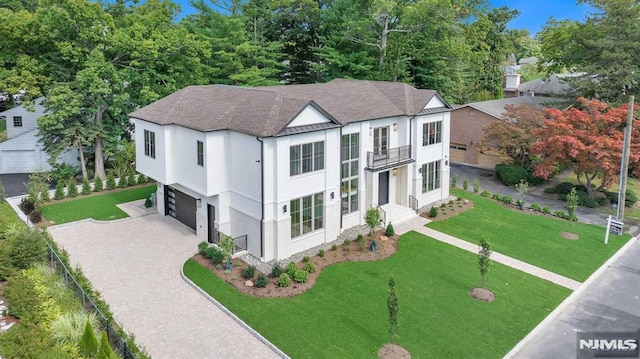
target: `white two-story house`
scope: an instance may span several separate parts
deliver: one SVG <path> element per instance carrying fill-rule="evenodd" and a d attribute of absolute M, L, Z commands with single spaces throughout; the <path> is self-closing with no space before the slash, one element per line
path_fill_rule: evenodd
<path fill-rule="evenodd" d="M 45 151 L 39 140 L 37 119 L 45 114 L 46 109 L 43 105 L 44 97 L 34 99 L 30 107 L 24 105 L 20 105 L 4 111 L 0 112 L 0 116 L 6 120 L 7 134 L 7 140 L 0 143 L 0 174 L 15 173 L 29 173 L 37 171 L 48 171 L 52 169 L 49 163 L 50 156 Z M 61 154 L 57 160 L 60 163 L 65 162 L 74 165 L 78 164 L 78 157 L 77 150 L 71 149 Z"/>
<path fill-rule="evenodd" d="M 448 198 L 450 105 L 435 91 L 415 89 L 408 84 L 353 80 L 335 80 L 322 84 L 245 88 L 217 85 L 187 87 L 130 114 L 135 125 L 136 161 L 138 171 L 158 181 L 158 211 L 177 219 L 193 229 L 204 240 L 211 239 L 219 231 L 235 237 L 246 236 L 246 251 L 263 261 L 280 260 L 307 249 L 333 241 L 346 229 L 364 224 L 364 214 L 368 208 L 379 207 L 387 213 L 412 212 L 431 203 Z"/>

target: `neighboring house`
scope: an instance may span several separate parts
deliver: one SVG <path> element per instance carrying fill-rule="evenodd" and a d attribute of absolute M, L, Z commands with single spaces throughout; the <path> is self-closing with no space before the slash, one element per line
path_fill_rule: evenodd
<path fill-rule="evenodd" d="M 17 173 L 30 173 L 36 171 L 48 171 L 52 169 L 49 163 L 49 155 L 44 151 L 43 147 L 38 141 L 38 133 L 37 118 L 44 115 L 45 109 L 43 105 L 44 97 L 34 99 L 31 110 L 22 105 L 0 112 L 0 117 L 6 118 L 7 132 L 7 140 L 0 143 L 0 174 Z M 77 164 L 77 150 L 70 150 L 59 156 L 58 162 L 65 162 L 75 165 Z"/>
<path fill-rule="evenodd" d="M 520 75 L 516 73 L 505 73 L 505 86 L 503 90 L 505 97 L 531 96 L 546 97 L 570 97 L 572 88 L 567 81 L 568 78 L 583 76 L 586 73 L 579 73 L 557 74 L 552 75 L 547 78 L 536 79 L 522 83 L 520 83 Z"/>
<path fill-rule="evenodd" d="M 451 123 L 450 154 L 452 162 L 469 164 L 487 168 L 493 168 L 498 164 L 502 162 L 498 157 L 482 153 L 476 148 L 477 143 L 483 138 L 485 134 L 483 128 L 490 123 L 503 120 L 503 115 L 506 111 L 506 105 L 512 105 L 529 104 L 538 106 L 542 106 L 545 102 L 549 103 L 550 99 L 546 97 L 521 96 L 480 102 L 470 103 L 465 105 L 457 106 L 451 113 Z"/>
<path fill-rule="evenodd" d="M 136 163 L 138 171 L 158 181 L 158 212 L 174 217 L 193 229 L 204 240 L 215 241 L 218 231 L 235 237 L 246 236 L 246 251 L 263 261 L 280 260 L 310 248 L 333 241 L 346 229 L 364 225 L 364 215 L 368 208 L 380 206 L 385 210 L 387 223 L 404 212 L 414 216 L 417 208 L 448 198 L 450 105 L 435 91 L 416 89 L 407 84 L 354 80 L 334 80 L 329 83 L 250 88 L 216 85 L 187 87 L 130 114 L 135 125 Z"/>

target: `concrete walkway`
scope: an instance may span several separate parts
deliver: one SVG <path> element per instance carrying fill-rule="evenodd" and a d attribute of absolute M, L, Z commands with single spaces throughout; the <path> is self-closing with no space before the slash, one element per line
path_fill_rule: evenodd
<path fill-rule="evenodd" d="M 171 358 L 275 358 L 280 357 L 265 344 L 184 281 L 181 276 L 181 269 L 186 259 L 196 253 L 199 240 L 190 229 L 173 219 L 155 214 L 148 214 L 140 217 L 108 222 L 99 222 L 88 220 L 48 228 L 55 241 L 69 253 L 72 265 L 79 265 L 87 277 L 109 305 L 115 317 L 124 330 L 135 334 L 136 341 L 142 345 L 154 359 Z M 136 202 L 128 211 L 144 214 Z"/>
<path fill-rule="evenodd" d="M 519 270 L 562 286 L 572 290 L 577 289 L 581 283 L 574 280 L 532 265 L 496 252 L 492 252 L 491 260 Z M 474 244 L 423 226 L 431 221 L 422 217 L 419 217 L 397 225 L 395 230 L 399 233 L 402 234 L 412 230 L 433 238 L 437 240 L 474 253 L 478 254 L 478 246 Z"/>

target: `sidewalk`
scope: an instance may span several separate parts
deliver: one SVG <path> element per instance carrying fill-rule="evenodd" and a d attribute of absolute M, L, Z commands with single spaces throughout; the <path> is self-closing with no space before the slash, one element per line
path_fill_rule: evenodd
<path fill-rule="evenodd" d="M 574 280 L 532 265 L 496 252 L 492 252 L 491 260 L 535 276 L 572 290 L 577 289 L 581 283 Z M 476 254 L 478 253 L 478 246 L 474 244 L 432 229 L 424 226 L 431 221 L 422 217 L 418 217 L 409 221 L 396 225 L 396 232 L 403 234 L 412 230 L 433 238 L 437 240 L 454 246 Z"/>

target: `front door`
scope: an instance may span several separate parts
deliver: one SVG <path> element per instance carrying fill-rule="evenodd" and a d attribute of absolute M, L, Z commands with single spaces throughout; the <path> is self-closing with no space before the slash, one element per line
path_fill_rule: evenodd
<path fill-rule="evenodd" d="M 388 203 L 389 201 L 389 171 L 387 171 L 379 173 L 379 182 L 378 205 L 381 206 Z"/>
<path fill-rule="evenodd" d="M 211 243 L 218 243 L 218 232 L 215 223 L 215 206 L 208 204 L 208 242 Z"/>

